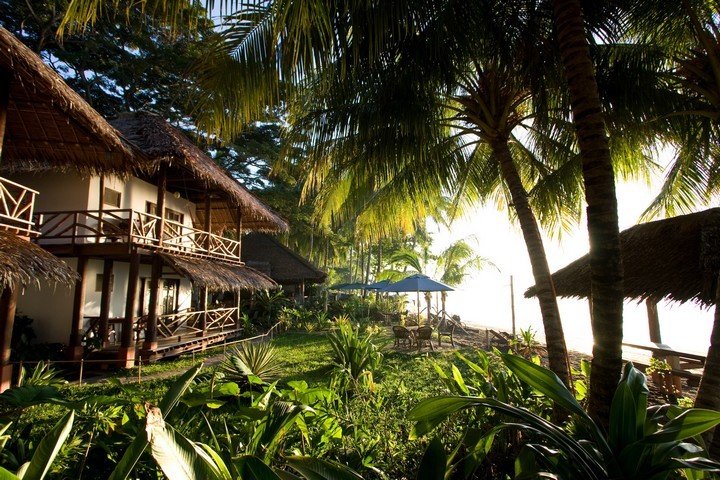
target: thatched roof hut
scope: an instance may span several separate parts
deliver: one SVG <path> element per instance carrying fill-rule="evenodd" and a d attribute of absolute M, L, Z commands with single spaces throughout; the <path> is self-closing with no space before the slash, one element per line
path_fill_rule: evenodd
<path fill-rule="evenodd" d="M 209 290 L 222 291 L 261 290 L 278 288 L 278 284 L 262 273 L 250 267 L 239 265 L 232 265 L 212 260 L 182 257 L 166 254 L 160 254 L 164 262 L 172 268 L 179 274 L 188 278 L 197 286 L 203 288 L 207 287 Z"/>
<path fill-rule="evenodd" d="M 247 265 L 263 272 L 278 283 L 284 286 L 308 283 L 323 283 L 327 277 L 327 273 L 321 270 L 291 249 L 285 246 L 272 236 L 261 233 L 251 233 L 243 237 L 241 258 Z"/>
<path fill-rule="evenodd" d="M 190 201 L 201 202 L 208 193 L 215 194 L 220 198 L 213 200 L 212 210 L 213 228 L 219 230 L 234 226 L 237 221 L 237 206 L 241 209 L 243 229 L 247 231 L 253 230 L 268 231 L 287 231 L 288 225 L 286 221 L 251 193 L 181 132 L 159 116 L 148 112 L 135 112 L 122 115 L 111 122 L 118 129 L 156 163 L 165 163 L 171 170 L 168 176 L 168 190 L 181 191 Z M 204 222 L 203 213 L 199 208 L 197 213 L 201 223 Z"/>
<path fill-rule="evenodd" d="M 0 27 L 0 76 L 10 80 L 4 139 L 0 164 L 4 170 L 12 171 L 45 168 L 72 168 L 89 174 L 110 173 L 126 174 L 147 167 L 147 161 L 141 152 L 127 141 L 83 99 L 65 83 L 63 79 L 38 56 L 4 28 Z"/>
<path fill-rule="evenodd" d="M 41 278 L 49 281 L 72 286 L 77 278 L 76 273 L 61 260 L 33 243 L 4 230 L 0 230 L 0 291 L 7 287 L 15 289 L 37 282 Z"/>
<path fill-rule="evenodd" d="M 715 290 L 717 277 L 720 270 L 720 207 L 704 211 L 637 225 L 623 231 L 620 236 L 624 271 L 624 297 L 640 301 L 663 298 L 680 303 L 693 301 L 705 306 L 713 305 L 715 301 Z M 590 294 L 590 279 L 589 256 L 585 255 L 559 270 L 552 275 L 557 295 L 563 297 L 589 298 Z M 535 286 L 525 292 L 526 297 L 534 296 L 536 292 Z"/>

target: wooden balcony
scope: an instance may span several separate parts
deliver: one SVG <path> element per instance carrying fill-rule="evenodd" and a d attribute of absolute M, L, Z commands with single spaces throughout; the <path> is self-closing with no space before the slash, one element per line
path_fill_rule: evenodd
<path fill-rule="evenodd" d="M 128 209 L 115 209 L 111 210 L 38 212 L 35 216 L 40 234 L 36 240 L 41 246 L 64 245 L 132 245 L 152 250 L 166 252 L 186 256 L 216 259 L 231 263 L 240 264 L 240 241 L 227 238 L 166 219 L 163 223 L 163 229 L 158 239 L 157 226 L 161 220 L 159 216 Z"/>
<path fill-rule="evenodd" d="M 12 231 L 21 236 L 34 236 L 38 233 L 34 228 L 33 214 L 35 199 L 38 192 L 22 185 L 0 177 L 0 229 L 8 230 Z"/>

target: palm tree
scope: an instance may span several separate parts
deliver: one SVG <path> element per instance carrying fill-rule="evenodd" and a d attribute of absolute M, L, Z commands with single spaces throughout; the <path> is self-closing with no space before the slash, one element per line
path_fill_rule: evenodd
<path fill-rule="evenodd" d="M 202 86 L 212 88 L 219 94 L 208 96 L 201 110 L 211 114 L 201 127 L 222 134 L 233 133 L 248 115 L 262 113 L 266 104 L 277 100 L 282 92 L 290 99 L 296 87 L 316 78 L 315 72 L 327 78 L 352 78 L 358 64 L 381 65 L 393 60 L 392 49 L 397 43 L 421 33 L 435 16 L 445 11 L 457 22 L 444 24 L 450 27 L 472 18 L 480 28 L 491 10 L 479 7 L 476 13 L 468 11 L 475 4 L 459 2 L 454 9 L 444 9 L 444 2 L 437 0 L 420 0 L 415 2 L 298 2 L 291 0 L 258 0 L 254 2 L 228 2 L 233 7 L 241 6 L 224 30 L 227 41 L 217 56 L 209 57 L 216 63 L 204 71 Z M 590 411 L 604 422 L 608 417 L 608 406 L 620 372 L 620 345 L 622 338 L 622 276 L 613 171 L 601 104 L 590 55 L 589 41 L 596 33 L 586 31 L 580 0 L 554 0 L 554 28 L 562 58 L 583 169 L 589 233 L 593 303 L 593 331 L 596 336 L 590 394 Z M 91 22 L 104 0 L 72 0 L 65 21 Z M 143 0 L 142 4 L 178 25 L 181 20 L 179 1 Z M 589 2 L 585 7 L 594 7 L 589 25 L 613 26 L 604 2 Z M 510 22 L 524 17 L 523 6 L 549 7 L 549 2 L 490 2 L 493 9 L 504 3 L 522 6 L 515 14 L 505 19 Z M 502 137 L 490 143 L 498 149 L 494 155 L 503 162 L 503 174 L 510 179 L 510 158 L 502 145 Z M 513 202 L 518 201 L 520 210 L 525 210 L 522 191 L 515 186 L 509 189 Z M 538 47 L 537 39 L 530 39 L 524 49 L 531 51 Z M 531 228 L 522 228 L 526 236 L 536 236 Z M 454 45 L 434 45 L 438 52 Z M 474 34 L 474 29 L 459 30 L 461 34 Z M 534 66 L 542 71 L 547 65 L 541 62 Z M 511 105 L 514 99 L 512 95 L 503 99 Z M 511 66 L 517 59 L 507 58 Z M 500 23 L 501 30 L 508 25 Z M 486 44 L 481 47 L 498 47 Z"/>

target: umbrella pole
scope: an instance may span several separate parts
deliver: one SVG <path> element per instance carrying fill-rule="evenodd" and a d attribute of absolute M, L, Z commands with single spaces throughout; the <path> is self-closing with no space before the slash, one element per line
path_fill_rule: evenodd
<path fill-rule="evenodd" d="M 419 290 L 417 290 L 416 293 L 417 297 L 416 300 L 417 320 L 418 325 L 420 325 L 420 303 L 419 298 L 420 300 L 419 294 Z"/>

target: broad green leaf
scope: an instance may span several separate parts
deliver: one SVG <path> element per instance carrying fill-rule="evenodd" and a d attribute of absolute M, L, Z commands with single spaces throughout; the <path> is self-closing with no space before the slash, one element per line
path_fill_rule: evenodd
<path fill-rule="evenodd" d="M 554 401 L 562 407 L 570 412 L 588 420 L 589 417 L 571 393 L 557 376 L 551 371 L 525 359 L 519 356 L 508 354 L 501 354 L 501 357 L 506 365 L 516 376 L 536 390 Z"/>
<path fill-rule="evenodd" d="M 611 404 L 609 434 L 609 444 L 612 450 L 617 454 L 626 446 L 631 444 L 637 440 L 636 417 L 636 403 L 631 390 L 626 382 L 621 382 L 617 388 Z"/>
<path fill-rule="evenodd" d="M 37 447 L 27 468 L 23 476 L 23 480 L 42 480 L 49 470 L 54 460 L 70 433 L 74 419 L 74 411 L 69 411 L 58 423 L 42 440 Z"/>
<path fill-rule="evenodd" d="M 303 477 L 308 480 L 363 480 L 360 475 L 348 467 L 331 461 L 305 456 L 292 456 L 286 458 L 286 464 L 299 473 Z"/>
<path fill-rule="evenodd" d="M 236 468 L 242 479 L 263 480 L 280 480 L 280 477 L 266 464 L 260 458 L 253 456 L 248 455 L 240 457 L 234 461 Z"/>
<path fill-rule="evenodd" d="M 436 437 L 429 444 L 423 456 L 419 467 L 417 480 L 444 480 L 447 466 L 447 455 L 440 439 Z"/>
<path fill-rule="evenodd" d="M 196 446 L 186 438 L 165 424 L 160 411 L 152 411 L 148 412 L 146 429 L 152 455 L 158 465 L 169 480 L 232 480 L 229 475 L 224 475 L 228 468 L 219 468 L 213 460 L 203 449 Z"/>
<path fill-rule="evenodd" d="M 465 383 L 461 373 L 458 368 L 454 365 L 452 365 L 452 370 L 453 378 L 460 389 L 465 395 L 469 395 L 470 393 L 468 388 Z"/>
<path fill-rule="evenodd" d="M 0 480 L 21 480 L 20 477 L 19 477 L 5 469 L 5 468 L 0 467 Z"/>
<path fill-rule="evenodd" d="M 662 443 L 686 439 L 702 433 L 720 424 L 720 412 L 710 410 L 693 408 L 685 411 L 677 417 L 671 420 L 657 431 L 645 438 L 646 443 Z"/>
<path fill-rule="evenodd" d="M 439 396 L 423 400 L 408 413 L 408 418 L 416 422 L 411 431 L 410 435 L 410 439 L 415 439 L 429 432 L 445 420 L 449 416 L 454 413 L 465 408 L 475 405 L 479 405 L 479 397 Z"/>
<path fill-rule="evenodd" d="M 714 472 L 720 472 L 720 462 L 708 458 L 702 457 L 695 457 L 686 459 L 678 458 L 672 459 L 678 464 L 679 468 L 686 468 L 697 471 Z"/>
<path fill-rule="evenodd" d="M 125 480 L 130 474 L 139 460 L 148 444 L 146 433 L 141 430 L 126 450 L 108 479 L 111 480 Z M 195 378 L 202 368 L 202 364 L 198 364 L 179 377 L 174 383 L 165 395 L 160 403 L 160 409 L 165 415 L 169 414 L 185 392 L 190 386 Z"/>
<path fill-rule="evenodd" d="M 7 390 L 0 395 L 0 403 L 17 408 L 24 409 L 36 405 L 47 403 L 64 403 L 57 388 L 53 386 L 35 386 L 29 385 L 14 388 Z"/>

